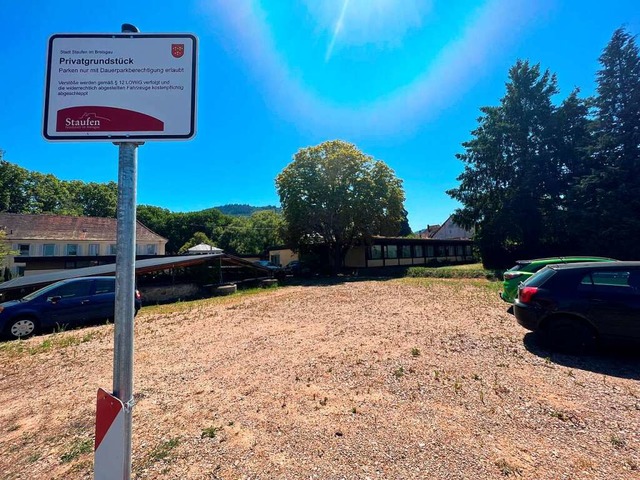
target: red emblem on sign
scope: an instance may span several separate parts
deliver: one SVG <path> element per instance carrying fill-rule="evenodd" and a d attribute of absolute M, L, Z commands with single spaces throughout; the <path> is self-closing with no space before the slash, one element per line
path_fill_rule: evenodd
<path fill-rule="evenodd" d="M 176 58 L 180 58 L 183 56 L 184 52 L 184 44 L 172 44 L 171 51 L 172 55 Z"/>

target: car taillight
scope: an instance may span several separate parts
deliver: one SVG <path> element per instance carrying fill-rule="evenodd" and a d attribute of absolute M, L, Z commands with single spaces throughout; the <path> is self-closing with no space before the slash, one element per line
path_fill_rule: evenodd
<path fill-rule="evenodd" d="M 518 296 L 518 300 L 522 303 L 528 303 L 532 300 L 533 296 L 537 293 L 538 289 L 537 287 L 522 287 L 519 291 Z"/>
<path fill-rule="evenodd" d="M 136 289 L 135 292 L 135 298 L 139 300 L 141 299 L 141 295 L 139 291 L 139 290 Z"/>
<path fill-rule="evenodd" d="M 505 272 L 503 276 L 504 279 L 506 280 L 510 280 L 517 277 L 521 275 L 521 273 L 519 272 Z"/>

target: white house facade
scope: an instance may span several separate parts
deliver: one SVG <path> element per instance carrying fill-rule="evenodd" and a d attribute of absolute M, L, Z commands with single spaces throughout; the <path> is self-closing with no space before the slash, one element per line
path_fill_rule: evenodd
<path fill-rule="evenodd" d="M 5 234 L 5 240 L 14 252 L 5 259 L 4 264 L 11 271 L 12 277 L 24 274 L 27 260 L 36 268 L 29 268 L 29 275 L 51 270 L 51 257 L 65 257 L 69 260 L 61 268 L 74 268 L 97 265 L 99 259 L 103 263 L 115 261 L 114 257 L 116 253 L 116 218 L 81 217 L 54 215 L 31 215 L 7 213 L 0 213 L 0 228 Z M 136 232 L 136 255 L 165 255 L 165 247 L 168 240 L 152 231 L 137 221 Z M 42 268 L 38 268 L 38 262 Z"/>

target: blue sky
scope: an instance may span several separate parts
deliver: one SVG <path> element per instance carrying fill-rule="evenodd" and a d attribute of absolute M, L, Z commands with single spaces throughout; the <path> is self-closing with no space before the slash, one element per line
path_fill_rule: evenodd
<path fill-rule="evenodd" d="M 410 225 L 414 231 L 445 220 L 458 205 L 444 191 L 455 186 L 463 165 L 455 157 L 475 126 L 480 106 L 495 105 L 503 94 L 508 69 L 519 57 L 536 62 L 558 74 L 561 100 L 577 85 L 585 96 L 593 93 L 597 59 L 615 29 L 623 25 L 634 35 L 640 34 L 640 9 L 637 0 L 482 0 L 276 0 L 112 1 L 100 3 L 59 0 L 2 1 L 0 12 L 5 33 L 0 78 L 0 149 L 5 150 L 5 159 L 30 170 L 53 174 L 62 179 L 104 182 L 117 179 L 117 147 L 109 143 L 52 143 L 44 140 L 41 131 L 47 39 L 54 33 L 119 33 L 121 23 L 134 23 L 143 33 L 194 33 L 199 39 L 198 109 L 197 134 L 192 141 L 147 143 L 139 149 L 138 203 L 160 206 L 175 211 L 192 211 L 229 203 L 245 203 L 258 206 L 279 203 L 273 180 L 299 149 L 336 138 L 354 143 L 364 152 L 387 163 L 404 182 Z"/>

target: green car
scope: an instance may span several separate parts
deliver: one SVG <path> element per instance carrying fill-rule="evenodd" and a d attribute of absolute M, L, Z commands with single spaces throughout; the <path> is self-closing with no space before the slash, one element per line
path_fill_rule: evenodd
<path fill-rule="evenodd" d="M 503 273 L 503 292 L 500 293 L 500 297 L 506 302 L 513 303 L 517 296 L 519 284 L 526 280 L 539 270 L 550 264 L 586 262 L 595 262 L 614 261 L 615 259 L 600 257 L 557 257 L 526 260 L 518 260 L 515 266 Z"/>

